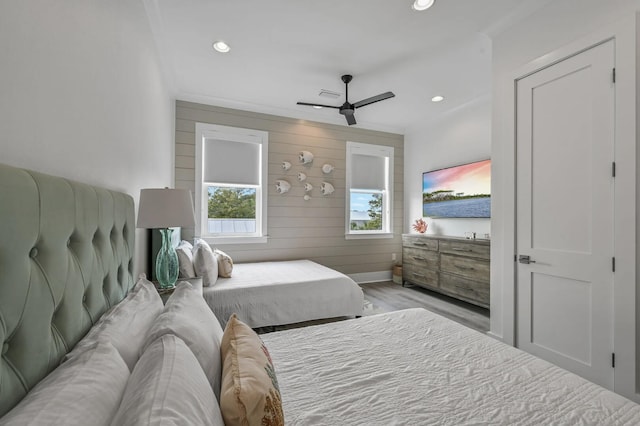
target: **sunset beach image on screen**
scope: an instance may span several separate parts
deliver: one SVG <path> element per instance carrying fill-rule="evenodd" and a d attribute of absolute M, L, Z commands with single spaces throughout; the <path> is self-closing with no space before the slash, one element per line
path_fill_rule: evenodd
<path fill-rule="evenodd" d="M 437 218 L 489 218 L 491 207 L 491 160 L 481 161 L 432 171 L 423 173 L 423 216 Z"/>

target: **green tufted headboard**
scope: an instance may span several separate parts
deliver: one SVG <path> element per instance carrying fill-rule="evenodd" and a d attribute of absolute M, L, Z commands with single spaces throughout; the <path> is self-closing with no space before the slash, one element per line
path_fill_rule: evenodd
<path fill-rule="evenodd" d="M 0 417 L 17 404 L 32 387 L 59 364 L 61 359 L 86 333 L 93 323 L 111 306 L 118 303 L 134 285 L 133 272 L 133 260 L 135 227 L 133 199 L 129 195 L 30 171 L 0 164 L 0 342 L 2 346 L 0 362 Z"/>

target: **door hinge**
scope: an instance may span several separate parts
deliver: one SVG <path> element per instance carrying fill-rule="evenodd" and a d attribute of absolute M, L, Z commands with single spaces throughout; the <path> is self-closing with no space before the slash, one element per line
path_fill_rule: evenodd
<path fill-rule="evenodd" d="M 612 368 L 615 368 L 615 353 L 613 353 L 612 352 L 611 357 Z"/>
<path fill-rule="evenodd" d="M 613 68 L 612 73 L 612 82 L 615 83 L 616 83 L 616 68 Z"/>
<path fill-rule="evenodd" d="M 616 177 L 616 163 L 614 162 L 612 162 L 612 177 Z"/>
<path fill-rule="evenodd" d="M 616 265 L 615 261 L 615 257 L 612 257 L 612 272 L 615 272 L 615 267 Z"/>

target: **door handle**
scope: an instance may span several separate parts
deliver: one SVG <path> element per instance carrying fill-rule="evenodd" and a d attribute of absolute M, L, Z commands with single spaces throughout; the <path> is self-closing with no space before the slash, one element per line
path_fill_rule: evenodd
<path fill-rule="evenodd" d="M 536 261 L 532 260 L 531 260 L 529 255 L 519 255 L 518 259 L 519 263 L 525 264 L 536 263 Z"/>

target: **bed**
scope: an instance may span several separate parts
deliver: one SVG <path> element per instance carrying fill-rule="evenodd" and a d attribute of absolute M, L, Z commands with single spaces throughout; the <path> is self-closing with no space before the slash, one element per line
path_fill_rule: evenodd
<path fill-rule="evenodd" d="M 133 202 L 128 196 L 48 176 L 0 165 L 0 292 L 0 424 L 63 424 L 68 425 L 101 424 L 198 424 L 229 425 L 224 409 L 225 380 L 239 368 L 233 356 L 225 357 L 224 351 L 239 345 L 225 343 L 227 332 L 238 320 L 233 316 L 224 332 L 199 291 L 188 283 L 181 283 L 164 306 L 154 286 L 141 278 L 133 287 L 132 267 L 133 227 Z M 640 424 L 640 405 L 553 365 L 423 309 L 413 309 L 261 335 L 264 342 L 247 326 L 258 346 L 242 362 L 260 357 L 268 359 L 270 368 L 257 368 L 279 392 L 269 402 L 279 404 L 287 425 L 512 424 L 534 425 L 545 424 Z M 126 339 L 100 333 L 118 321 Z M 55 379 L 62 379 L 68 386 L 52 386 L 36 408 L 31 405 Z M 88 372 L 84 367 L 95 356 L 103 361 Z M 85 378 L 80 385 L 73 384 L 76 377 Z M 97 368 L 109 362 L 110 368 Z"/>
<path fill-rule="evenodd" d="M 486 425 L 493 424 L 516 425 L 603 425 L 640 424 L 640 406 L 574 374 L 436 314 L 423 309 L 411 309 L 352 320 L 266 334 L 262 336 L 276 367 L 286 421 L 293 425 L 334 425 L 338 424 L 387 425 Z"/>
<path fill-rule="evenodd" d="M 204 298 L 221 323 L 223 328 L 231 314 L 236 313 L 241 320 L 253 328 L 291 324 L 318 319 L 361 316 L 363 311 L 363 293 L 360 287 L 349 277 L 339 272 L 309 260 L 246 263 L 234 264 L 231 278 L 218 278 L 215 285 L 203 288 Z"/>

